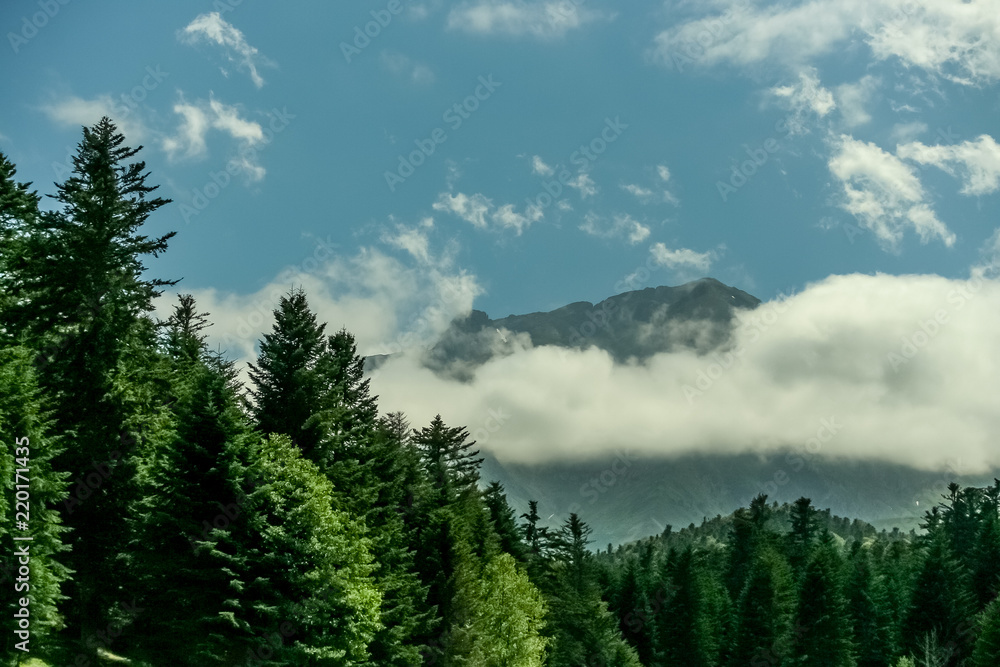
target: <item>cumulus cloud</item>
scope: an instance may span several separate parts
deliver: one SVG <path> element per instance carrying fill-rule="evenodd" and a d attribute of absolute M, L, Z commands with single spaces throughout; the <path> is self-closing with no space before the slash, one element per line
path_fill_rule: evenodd
<path fill-rule="evenodd" d="M 427 65 L 419 63 L 404 54 L 390 51 L 383 51 L 380 56 L 381 63 L 386 70 L 398 76 L 404 77 L 415 84 L 429 84 L 434 82 L 435 76 L 433 72 Z"/>
<path fill-rule="evenodd" d="M 832 93 L 821 85 L 815 68 L 806 68 L 799 73 L 797 82 L 791 85 L 774 87 L 770 89 L 771 95 L 784 103 L 793 113 L 791 118 L 790 125 L 794 133 L 807 133 L 806 124 L 807 119 L 813 115 L 822 118 L 831 112 L 836 106 Z"/>
<path fill-rule="evenodd" d="M 554 171 L 553 167 L 545 163 L 543 159 L 537 155 L 532 156 L 532 173 L 543 177 L 552 175 Z"/>
<path fill-rule="evenodd" d="M 1000 189 L 1000 147 L 990 135 L 982 135 L 973 141 L 965 141 L 960 144 L 927 146 L 919 141 L 897 146 L 897 155 L 901 158 L 911 160 L 920 164 L 932 165 L 962 179 L 963 185 L 961 190 L 963 194 L 976 196 L 990 194 Z"/>
<path fill-rule="evenodd" d="M 460 192 L 453 194 L 444 191 L 432 205 L 434 210 L 448 213 L 468 222 L 478 229 L 511 229 L 519 236 L 532 224 L 542 219 L 543 214 L 538 207 L 529 207 L 518 213 L 513 204 L 495 205 L 491 199 L 480 193 L 469 195 Z"/>
<path fill-rule="evenodd" d="M 926 199 L 925 193 L 915 170 L 900 159 L 869 142 L 860 141 L 842 134 L 834 143 L 832 155 L 828 163 L 829 169 L 842 185 L 843 193 L 840 206 L 856 218 L 860 226 L 873 232 L 883 246 L 891 250 L 896 250 L 907 229 L 917 232 L 923 244 L 937 238 L 950 248 L 957 238 L 937 216 Z"/>
<path fill-rule="evenodd" d="M 968 85 L 1000 79 L 1000 16 L 993 0 L 943 0 L 932 3 L 914 3 L 909 0 L 811 0 L 800 3 L 752 4 L 746 0 L 729 0 L 704 5 L 709 8 L 724 7 L 725 11 L 682 21 L 659 33 L 649 53 L 654 59 L 671 66 L 678 62 L 710 66 L 726 63 L 741 66 L 768 63 L 797 68 L 845 47 L 850 41 L 866 43 L 877 60 L 896 58 L 905 63 Z"/>
<path fill-rule="evenodd" d="M 686 248 L 670 249 L 661 241 L 650 246 L 650 254 L 655 263 L 668 269 L 687 273 L 693 271 L 703 276 L 707 275 L 715 258 L 715 253 L 711 251 L 702 253 Z"/>
<path fill-rule="evenodd" d="M 447 19 L 447 28 L 470 33 L 490 35 L 497 34 L 519 37 L 524 36 L 546 39 L 561 37 L 571 30 L 578 29 L 591 22 L 608 18 L 604 13 L 559 0 L 477 0 L 473 2 L 463 2 L 452 8 Z"/>
<path fill-rule="evenodd" d="M 414 423 L 426 423 L 439 411 L 449 424 L 466 424 L 474 432 L 492 412 L 504 414 L 503 427 L 490 435 L 485 447 L 503 461 L 529 462 L 588 459 L 626 448 L 638 455 L 671 456 L 693 453 L 771 452 L 792 449 L 823 457 L 886 461 L 929 469 L 951 466 L 964 474 L 981 473 L 1000 465 L 1000 451 L 994 446 L 1000 418 L 992 403 L 1000 390 L 995 333 L 1000 327 L 1000 287 L 995 282 L 950 280 L 936 276 L 834 275 L 785 300 L 762 304 L 757 310 L 738 312 L 730 348 L 702 356 L 688 351 L 658 354 L 645 364 L 617 365 L 600 349 L 573 351 L 544 346 L 528 349 L 485 363 L 466 384 L 439 377 L 405 356 L 387 363 L 372 384 L 383 410 L 403 410 Z"/>
<path fill-rule="evenodd" d="M 331 237 L 317 240 L 311 251 L 296 265 L 287 267 L 262 288 L 250 294 L 210 288 L 184 289 L 194 295 L 201 311 L 210 312 L 213 325 L 208 331 L 210 347 L 226 350 L 227 356 L 241 363 L 255 358 L 255 343 L 273 324 L 272 312 L 283 295 L 293 288 L 303 288 L 319 321 L 328 323 L 328 333 L 344 326 L 355 335 L 361 355 L 396 353 L 409 349 L 421 350 L 438 338 L 454 318 L 469 314 L 475 298 L 483 292 L 475 275 L 455 266 L 456 247 L 452 244 L 436 251 L 427 237 L 434 225 L 426 220 L 415 226 L 396 225 L 381 236 L 382 245 L 362 247 L 355 255 L 341 255 Z M 157 316 L 167 318 L 175 301 L 174 294 L 166 294 L 157 301 Z M 400 258 L 386 251 L 390 248 L 403 250 L 406 254 Z"/>
<path fill-rule="evenodd" d="M 595 183 L 587 173 L 581 172 L 567 182 L 566 185 L 577 190 L 582 200 L 597 194 L 598 189 Z"/>
<path fill-rule="evenodd" d="M 871 75 L 866 75 L 855 84 L 842 84 L 836 88 L 836 97 L 843 120 L 848 127 L 856 127 L 871 122 L 871 116 L 867 109 L 869 103 L 880 83 L 879 79 Z"/>
<path fill-rule="evenodd" d="M 206 138 L 210 130 L 218 130 L 236 141 L 239 153 L 234 159 L 253 182 L 261 180 L 266 172 L 257 162 L 253 149 L 263 144 L 265 137 L 263 128 L 259 123 L 243 118 L 238 107 L 224 104 L 211 96 L 208 101 L 198 100 L 189 104 L 182 95 L 180 101 L 174 105 L 173 110 L 182 119 L 174 134 L 163 137 L 161 145 L 171 160 L 203 158 L 208 153 Z"/>
<path fill-rule="evenodd" d="M 631 245 L 635 245 L 644 241 L 649 237 L 650 233 L 649 227 L 637 221 L 627 214 L 616 214 L 609 220 L 602 217 L 593 212 L 588 212 L 579 228 L 589 235 L 598 237 L 611 239 L 620 238 L 625 240 Z"/>
<path fill-rule="evenodd" d="M 204 42 L 213 43 L 222 47 L 228 60 L 236 65 L 238 69 L 246 69 L 255 86 L 260 89 L 265 83 L 258 71 L 258 64 L 266 62 L 254 47 L 249 44 L 241 31 L 223 19 L 218 11 L 199 15 L 178 34 L 183 43 L 193 44 Z"/>
<path fill-rule="evenodd" d="M 121 132 L 131 142 L 141 142 L 149 136 L 150 130 L 130 107 L 113 99 L 111 95 L 103 94 L 87 100 L 76 96 L 68 96 L 42 106 L 42 110 L 49 119 L 62 126 L 92 126 L 105 116 L 113 119 Z"/>

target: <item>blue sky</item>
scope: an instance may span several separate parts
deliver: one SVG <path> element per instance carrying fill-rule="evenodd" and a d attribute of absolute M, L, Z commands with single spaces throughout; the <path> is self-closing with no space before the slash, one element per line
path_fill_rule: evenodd
<path fill-rule="evenodd" d="M 229 348 L 247 356 L 278 291 L 304 284 L 325 319 L 356 332 L 363 351 L 376 352 L 428 340 L 454 316 L 476 306 L 495 317 L 602 299 L 625 288 L 674 284 L 709 275 L 768 300 L 844 274 L 924 275 L 959 281 L 994 260 L 1000 183 L 1000 15 L 994 2 L 863 0 L 648 2 L 616 4 L 594 0 L 488 0 L 278 4 L 251 2 L 73 2 L 12 0 L 2 5 L 0 148 L 43 193 L 52 192 L 83 126 L 111 114 L 133 144 L 142 143 L 151 178 L 174 203 L 153 216 L 149 232 L 179 231 L 168 252 L 152 264 L 156 277 L 176 278 L 212 312 Z M 422 163 L 400 183 L 398 177 L 401 161 Z M 545 187 L 560 194 L 549 204 Z"/>

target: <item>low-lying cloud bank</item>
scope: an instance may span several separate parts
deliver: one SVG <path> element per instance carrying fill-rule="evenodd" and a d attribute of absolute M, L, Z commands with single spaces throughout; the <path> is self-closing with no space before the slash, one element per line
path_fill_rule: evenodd
<path fill-rule="evenodd" d="M 932 275 L 852 275 L 829 277 L 788 298 L 739 314 L 730 349 L 702 356 L 689 352 L 658 354 L 645 364 L 617 365 L 600 349 L 576 351 L 550 347 L 527 348 L 482 365 L 468 384 L 443 378 L 422 367 L 414 353 L 394 358 L 377 370 L 372 383 L 383 410 L 403 410 L 415 425 L 426 424 L 438 412 L 451 424 L 466 424 L 479 443 L 503 461 L 532 462 L 587 459 L 626 449 L 637 455 L 677 455 L 687 453 L 769 452 L 795 449 L 826 457 L 889 461 L 925 469 L 950 468 L 962 474 L 980 474 L 1000 465 L 1000 409 L 1000 283 L 989 279 L 952 280 Z"/>

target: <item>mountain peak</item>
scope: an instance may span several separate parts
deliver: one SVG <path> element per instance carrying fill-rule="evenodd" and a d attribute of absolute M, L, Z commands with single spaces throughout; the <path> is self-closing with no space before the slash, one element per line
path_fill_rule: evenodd
<path fill-rule="evenodd" d="M 606 350 L 619 362 L 635 359 L 642 361 L 657 353 L 683 348 L 706 352 L 728 341 L 733 315 L 737 309 L 753 309 L 761 302 L 756 297 L 712 278 L 703 278 L 678 286 L 659 286 L 619 293 L 595 304 L 585 301 L 574 302 L 551 311 L 509 316 L 494 320 L 482 311 L 474 310 L 467 317 L 456 319 L 427 356 L 424 362 L 433 369 L 455 371 L 484 363 L 495 356 L 503 356 L 524 345 L 539 346 L 545 345 L 581 349 L 593 346 Z"/>

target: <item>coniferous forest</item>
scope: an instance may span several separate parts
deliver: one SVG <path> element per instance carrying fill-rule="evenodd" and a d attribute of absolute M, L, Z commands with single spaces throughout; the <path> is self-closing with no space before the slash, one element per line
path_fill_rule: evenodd
<path fill-rule="evenodd" d="M 564 516 L 556 529 L 541 520 L 550 512 L 535 502 L 520 516 L 511 508 L 500 483 L 481 477 L 479 452 L 466 427 L 438 419 L 413 425 L 404 414 L 381 412 L 351 333 L 317 320 L 305 293 L 293 286 L 281 300 L 244 384 L 232 360 L 205 343 L 211 319 L 190 296 L 180 295 L 168 319 L 154 318 L 154 300 L 177 281 L 157 275 L 155 259 L 168 250 L 172 235 L 146 237 L 143 225 L 171 202 L 156 195 L 155 179 L 109 118 L 83 131 L 70 174 L 45 201 L 0 153 L 0 428 L 4 493 L 0 502 L 4 623 L 3 654 L 7 664 L 90 665 L 329 665 L 521 667 L 673 666 L 704 667 L 996 667 L 1000 660 L 1000 481 L 987 488 L 950 487 L 916 533 L 880 532 L 861 521 L 835 517 L 806 498 L 781 506 L 762 495 L 732 514 L 625 545 L 592 545 L 585 516 Z"/>

